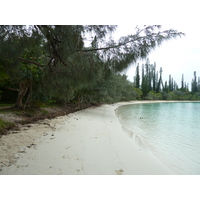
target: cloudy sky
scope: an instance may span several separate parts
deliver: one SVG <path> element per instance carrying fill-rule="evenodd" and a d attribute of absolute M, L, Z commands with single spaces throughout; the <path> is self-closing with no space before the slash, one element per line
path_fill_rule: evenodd
<path fill-rule="evenodd" d="M 180 24 L 178 25 L 162 25 L 163 29 L 166 30 L 171 28 L 185 33 L 186 35 L 180 38 L 170 40 L 165 42 L 159 47 L 158 47 L 148 56 L 152 65 L 155 61 L 157 66 L 157 71 L 161 66 L 163 70 L 163 81 L 170 79 L 168 78 L 170 73 L 179 86 L 181 86 L 181 80 L 182 74 L 184 74 L 184 78 L 187 83 L 189 83 L 189 87 L 190 87 L 192 79 L 194 75 L 195 70 L 200 78 L 200 41 L 198 38 L 200 34 L 200 26 L 193 24 Z M 119 25 L 117 32 L 117 34 L 121 35 L 130 34 L 135 26 L 127 25 Z M 136 64 L 132 64 L 126 72 L 128 76 L 129 80 L 133 81 L 133 77 L 135 74 L 135 70 Z M 139 62 L 140 64 L 145 63 L 145 60 Z"/>

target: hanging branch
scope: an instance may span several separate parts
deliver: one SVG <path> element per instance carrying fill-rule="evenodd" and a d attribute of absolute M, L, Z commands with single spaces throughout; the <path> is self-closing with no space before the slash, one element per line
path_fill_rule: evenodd
<path fill-rule="evenodd" d="M 36 65 L 40 67 L 45 67 L 47 65 L 42 65 L 38 63 L 33 61 L 27 60 L 21 57 L 19 57 L 19 59 L 25 62 L 30 63 Z"/>

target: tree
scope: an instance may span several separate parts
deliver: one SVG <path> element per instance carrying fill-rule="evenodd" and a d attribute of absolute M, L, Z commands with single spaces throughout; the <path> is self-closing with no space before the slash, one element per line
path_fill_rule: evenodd
<path fill-rule="evenodd" d="M 141 89 L 144 97 L 145 96 L 148 94 L 149 90 L 148 82 L 147 75 L 148 75 L 147 72 L 148 74 L 147 67 L 148 65 L 147 64 L 145 65 L 143 63 L 142 68 L 142 82 Z M 146 70 L 145 72 L 145 67 L 146 65 Z"/>
<path fill-rule="evenodd" d="M 152 70 L 153 76 L 152 74 L 153 78 L 152 76 L 153 80 L 153 90 L 156 91 L 157 78 L 156 73 L 156 62 L 154 62 L 154 64 L 152 68 Z"/>
<path fill-rule="evenodd" d="M 197 82 L 196 71 L 194 71 L 194 79 L 192 81 L 192 92 L 195 93 L 197 92 Z"/>
<path fill-rule="evenodd" d="M 95 86 L 90 90 L 92 95 L 89 97 L 93 97 L 90 99 L 94 102 L 97 102 L 112 103 L 120 101 L 126 101 L 135 99 L 140 97 L 139 88 L 138 91 L 134 90 L 133 83 L 127 80 L 127 76 L 118 74 L 112 70 L 109 78 L 105 80 L 106 79 L 103 79 L 99 80 Z M 92 93 L 93 90 L 93 95 Z"/>
<path fill-rule="evenodd" d="M 32 33 L 23 26 L 0 26 L 0 38 L 1 44 L 0 49 L 1 55 L 0 60 L 0 64 L 9 78 L 7 80 L 8 84 L 4 87 L 12 91 L 16 91 L 18 94 L 17 100 L 15 106 L 18 108 L 23 108 L 28 102 L 31 96 L 33 87 L 33 81 L 39 78 L 39 74 L 41 70 L 40 71 L 39 67 L 43 66 L 39 63 L 42 56 L 41 47 L 40 49 L 41 42 L 41 38 L 33 32 Z M 26 96 L 27 98 L 23 104 L 22 100 Z M 32 61 L 27 61 L 27 59 L 32 59 Z M 9 85 L 15 86 L 10 88 Z M 27 95 L 25 94 L 30 93 Z M 18 84 L 18 89 L 17 87 Z"/>
<path fill-rule="evenodd" d="M 173 91 L 173 79 L 170 73 L 169 78 L 169 90 L 172 91 Z"/>
<path fill-rule="evenodd" d="M 184 75 L 182 73 L 182 75 L 181 88 L 184 89 Z"/>
<path fill-rule="evenodd" d="M 200 92 L 200 77 L 198 77 L 198 78 L 197 91 Z"/>
<path fill-rule="evenodd" d="M 162 78 L 162 71 L 163 73 L 162 68 L 161 66 L 160 71 L 160 75 L 157 86 L 156 92 L 159 93 L 161 90 L 161 84 L 163 89 L 164 88 Z"/>
<path fill-rule="evenodd" d="M 140 81 L 139 68 L 139 62 L 136 68 L 136 88 L 140 88 Z"/>
<path fill-rule="evenodd" d="M 131 63 L 136 61 L 141 58 L 146 58 L 150 52 L 165 41 L 185 34 L 172 29 L 161 31 L 161 26 L 157 25 L 145 26 L 141 28 L 137 27 L 135 33 L 121 38 L 116 42 L 112 38 L 108 40 L 107 36 L 116 30 L 116 26 L 89 26 L 71 25 L 67 26 L 47 25 L 34 25 L 32 26 L 0 26 L 0 64 L 4 69 L 12 82 L 13 86 L 18 85 L 18 88 L 9 88 L 18 92 L 18 98 L 16 102 L 16 107 L 20 108 L 25 107 L 27 102 L 30 101 L 31 96 L 38 96 L 59 97 L 60 99 L 67 100 L 73 99 L 76 91 L 90 87 L 96 84 L 98 80 L 108 75 L 112 69 L 118 72 L 127 68 Z M 91 45 L 87 46 L 84 44 L 86 36 L 91 34 L 92 40 Z M 147 76 L 145 81 L 150 81 Z M 18 79 L 14 80 L 17 74 Z M 24 100 L 25 96 L 28 99 Z"/>

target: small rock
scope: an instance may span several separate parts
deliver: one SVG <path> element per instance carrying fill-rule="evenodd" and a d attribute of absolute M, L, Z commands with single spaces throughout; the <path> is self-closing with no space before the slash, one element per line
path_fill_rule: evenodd
<path fill-rule="evenodd" d="M 20 147 L 18 152 L 21 153 L 26 153 L 26 147 Z"/>
<path fill-rule="evenodd" d="M 29 145 L 26 147 L 30 148 L 35 145 L 37 144 L 33 144 L 33 143 Z"/>
<path fill-rule="evenodd" d="M 119 170 L 115 170 L 116 174 L 118 175 L 122 175 L 124 171 L 125 170 L 121 169 Z"/>
<path fill-rule="evenodd" d="M 48 132 L 44 132 L 43 135 L 43 136 L 47 136 L 48 134 Z"/>

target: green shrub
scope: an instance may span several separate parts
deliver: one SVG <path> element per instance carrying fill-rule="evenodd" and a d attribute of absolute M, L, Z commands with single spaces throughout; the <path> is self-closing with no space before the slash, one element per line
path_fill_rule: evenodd
<path fill-rule="evenodd" d="M 135 98 L 135 99 L 140 100 L 141 100 L 142 95 L 143 95 L 142 91 L 138 88 L 134 88 L 133 91 L 134 89 L 133 94 Z"/>
<path fill-rule="evenodd" d="M 1 119 L 0 120 L 0 135 L 2 135 L 6 133 L 6 130 L 13 128 L 15 125 L 14 123 L 8 122 Z"/>
<path fill-rule="evenodd" d="M 169 93 L 164 92 L 163 94 L 162 92 L 162 99 L 165 100 L 172 100 L 172 95 Z"/>
<path fill-rule="evenodd" d="M 157 93 L 154 91 L 150 91 L 147 95 L 145 99 L 148 100 L 161 100 L 162 98 L 162 97 L 161 93 Z"/>

